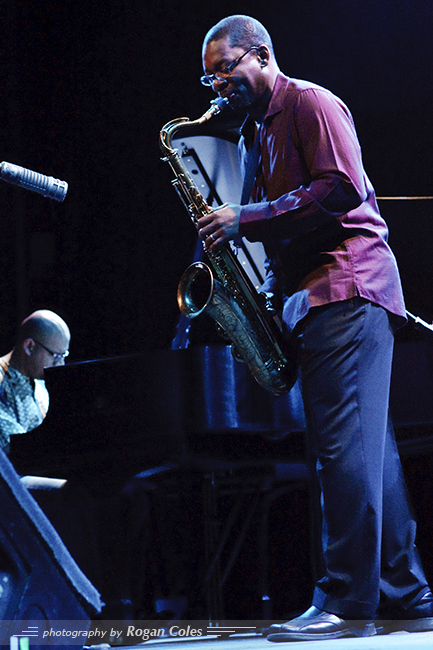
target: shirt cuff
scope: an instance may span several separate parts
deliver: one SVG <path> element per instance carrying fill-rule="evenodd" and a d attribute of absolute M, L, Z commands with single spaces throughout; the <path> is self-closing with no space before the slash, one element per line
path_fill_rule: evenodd
<path fill-rule="evenodd" d="M 245 237 L 250 241 L 263 241 L 263 235 L 265 235 L 268 227 L 267 220 L 269 217 L 271 212 L 269 202 L 262 202 L 264 203 L 249 204 L 241 207 L 239 226 L 240 234 Z"/>

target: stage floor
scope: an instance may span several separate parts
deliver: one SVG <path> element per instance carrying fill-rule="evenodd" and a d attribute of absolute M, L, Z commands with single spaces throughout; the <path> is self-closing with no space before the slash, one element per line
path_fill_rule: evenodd
<path fill-rule="evenodd" d="M 204 636 L 198 637 L 155 639 L 133 645 L 115 646 L 124 650 L 137 650 L 145 646 L 150 650 L 269 650 L 273 649 L 307 650 L 399 650 L 431 650 L 433 646 L 433 632 L 424 632 L 420 633 L 395 633 L 363 638 L 342 638 L 334 640 L 309 641 L 277 643 L 270 643 L 263 635 L 253 634 L 236 634 L 229 637 Z M 104 643 L 99 645 L 85 646 L 93 650 L 107 650 L 113 646 Z"/>

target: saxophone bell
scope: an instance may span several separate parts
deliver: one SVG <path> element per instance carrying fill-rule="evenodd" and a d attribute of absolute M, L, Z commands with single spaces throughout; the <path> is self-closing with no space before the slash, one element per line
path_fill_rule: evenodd
<path fill-rule="evenodd" d="M 184 272 L 179 282 L 177 292 L 177 300 L 179 308 L 182 314 L 191 319 L 196 317 L 203 313 L 211 302 L 214 291 L 214 278 L 211 269 L 205 264 L 201 262 L 195 262 L 188 267 Z"/>

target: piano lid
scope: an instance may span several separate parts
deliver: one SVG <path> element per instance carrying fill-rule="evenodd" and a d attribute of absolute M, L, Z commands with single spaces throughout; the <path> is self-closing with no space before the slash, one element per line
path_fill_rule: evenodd
<path fill-rule="evenodd" d="M 50 405 L 46 418 L 40 426 L 25 434 L 12 437 L 9 455 L 18 472 L 66 478 L 74 474 L 96 473 L 100 475 L 126 477 L 147 467 L 154 467 L 172 457 L 181 454 L 183 446 L 181 431 L 182 413 L 178 389 L 180 370 L 177 366 L 177 359 L 169 352 L 159 351 L 108 359 L 85 361 L 46 369 L 45 378 L 50 397 Z"/>
<path fill-rule="evenodd" d="M 50 396 L 50 408 L 44 421 L 36 430 L 12 438 L 10 456 L 18 472 L 68 478 L 71 473 L 96 472 L 102 474 L 116 473 L 127 476 L 181 457 L 185 452 L 185 442 L 188 436 L 235 433 L 280 438 L 291 431 L 304 430 L 302 402 L 299 387 L 295 386 L 288 395 L 276 397 L 267 392 L 254 381 L 245 365 L 234 360 L 228 345 L 177 350 L 160 350 L 129 356 L 79 362 L 46 369 L 46 381 Z"/>

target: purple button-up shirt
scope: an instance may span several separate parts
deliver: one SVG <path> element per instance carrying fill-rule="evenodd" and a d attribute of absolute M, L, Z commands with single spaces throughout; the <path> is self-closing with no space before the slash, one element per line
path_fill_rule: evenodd
<path fill-rule="evenodd" d="M 252 193 L 253 202 L 241 208 L 240 233 L 251 241 L 263 241 L 267 256 L 267 278 L 262 290 L 273 292 L 280 299 L 285 323 L 290 331 L 311 307 L 347 299 L 358 295 L 380 305 L 393 314 L 405 318 L 406 314 L 399 275 L 394 255 L 389 247 L 387 227 L 379 212 L 373 188 L 363 168 L 361 152 L 351 114 L 342 101 L 327 90 L 309 82 L 289 78 L 279 73 L 261 130 L 261 162 Z M 243 125 L 240 143 L 241 160 L 246 164 L 247 148 L 252 139 L 255 125 L 249 117 Z"/>

